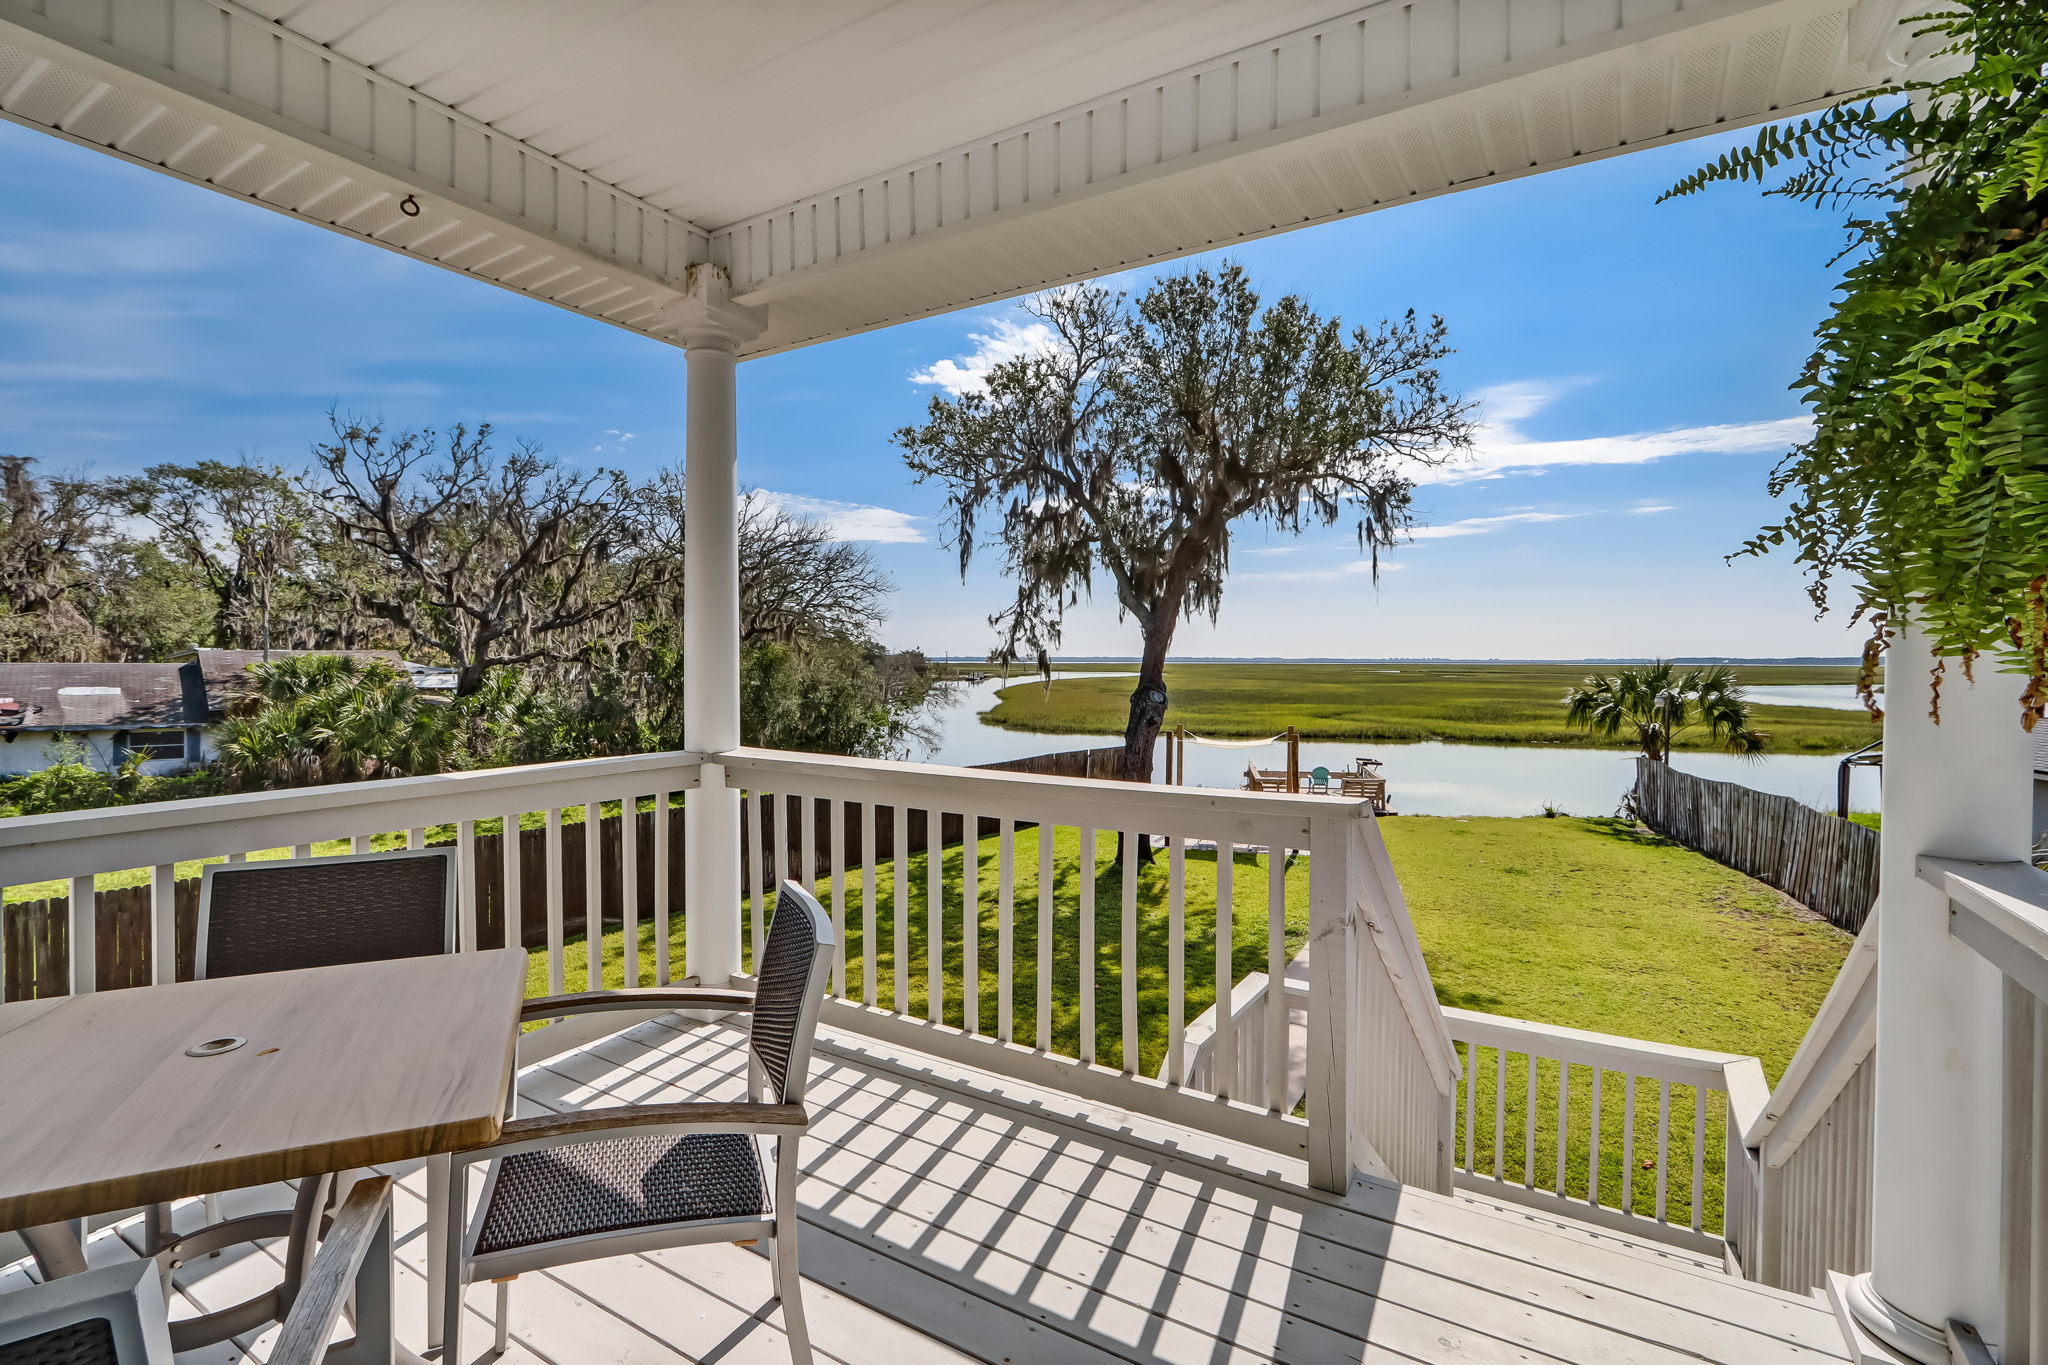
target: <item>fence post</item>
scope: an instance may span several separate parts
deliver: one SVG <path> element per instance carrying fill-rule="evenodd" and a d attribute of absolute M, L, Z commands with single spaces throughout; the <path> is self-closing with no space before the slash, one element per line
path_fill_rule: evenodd
<path fill-rule="evenodd" d="M 1351 853 L 1347 820 L 1319 817 L 1310 822 L 1309 1004 L 1307 1038 L 1307 1100 L 1309 1180 L 1313 1187 L 1341 1194 L 1348 1186 L 1352 1167 L 1350 1147 L 1350 1081 L 1347 1042 L 1353 1005 L 1351 968 L 1354 911 L 1351 894 Z M 1218 1002 L 1227 1000 L 1227 988 L 1220 982 L 1217 991 Z M 1287 851 L 1275 846 L 1268 856 L 1285 857 Z"/>

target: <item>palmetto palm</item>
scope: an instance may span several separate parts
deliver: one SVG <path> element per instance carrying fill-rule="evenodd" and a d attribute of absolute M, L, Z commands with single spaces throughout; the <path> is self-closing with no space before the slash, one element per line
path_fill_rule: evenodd
<path fill-rule="evenodd" d="M 1667 661 L 1658 661 L 1590 675 L 1565 695 L 1568 724 L 1605 736 L 1632 734 L 1645 756 L 1668 764 L 1670 752 L 1688 733 L 1702 728 L 1723 752 L 1755 756 L 1767 749 L 1771 736 L 1750 726 L 1750 706 L 1733 670 L 1722 664 L 1681 669 Z"/>
<path fill-rule="evenodd" d="M 299 655 L 253 666 L 237 693 L 219 739 L 219 763 L 231 786 L 242 787 L 294 787 L 441 772 L 456 762 L 465 715 L 464 707 L 419 694 L 406 676 L 384 662 L 339 655 Z"/>

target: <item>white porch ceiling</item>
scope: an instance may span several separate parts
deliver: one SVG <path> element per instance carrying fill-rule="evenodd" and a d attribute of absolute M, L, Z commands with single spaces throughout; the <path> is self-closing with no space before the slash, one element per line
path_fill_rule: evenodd
<path fill-rule="evenodd" d="M 0 115 L 655 337 L 691 265 L 723 266 L 740 302 L 768 305 L 769 329 L 747 352 L 765 353 L 1384 206 L 1812 107 L 1898 77 L 1896 0 L 1321 0 L 249 0 L 0 0 Z"/>

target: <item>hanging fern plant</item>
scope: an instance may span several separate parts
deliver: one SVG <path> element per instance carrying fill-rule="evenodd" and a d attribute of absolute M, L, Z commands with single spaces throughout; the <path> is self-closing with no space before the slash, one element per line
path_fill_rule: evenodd
<path fill-rule="evenodd" d="M 2042 228 L 2048 201 L 2048 5 L 1988 0 L 1974 10 L 1953 10 L 1908 21 L 1947 57 L 1969 56 L 1966 70 L 1905 86 L 1907 101 L 1838 106 L 1792 125 L 1774 127 L 1673 187 L 1662 198 L 1690 195 L 1718 182 L 1764 182 L 1767 193 L 1822 206 L 1869 206 L 1853 220 L 1840 296 L 1796 385 L 1815 415 L 1813 438 L 1790 453 L 1770 478 L 1772 496 L 1791 495 L 1786 514 L 1743 547 L 1747 555 L 1790 546 L 1809 573 L 1809 592 L 1822 610 L 1838 585 L 1854 585 L 1856 617 L 1870 623 L 1861 683 L 1866 702 L 1891 625 L 1909 618 L 1927 635 L 1937 657 L 1930 710 L 1939 719 L 1939 678 L 1948 658 L 2025 674 L 2022 721 L 2030 731 L 2048 702 L 2048 239 Z"/>

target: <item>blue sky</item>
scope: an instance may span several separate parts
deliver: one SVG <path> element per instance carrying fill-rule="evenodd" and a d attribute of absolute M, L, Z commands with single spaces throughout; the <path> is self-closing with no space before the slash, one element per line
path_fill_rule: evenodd
<path fill-rule="evenodd" d="M 1324 225 L 1231 249 L 1269 295 L 1299 290 L 1322 310 L 1363 322 L 1411 308 L 1446 315 L 1458 353 L 1445 368 L 1454 386 L 1484 402 L 1480 460 L 1419 492 L 1428 526 L 1374 588 L 1340 529 L 1277 542 L 1256 529 L 1239 537 L 1221 619 L 1183 627 L 1180 655 L 1563 657 L 1653 654 L 1847 654 L 1857 641 L 1840 617 L 1815 622 L 1789 559 L 1722 561 L 1774 512 L 1764 477 L 1799 429 L 1801 409 L 1788 390 L 1827 302 L 1841 227 L 1830 218 L 1736 189 L 1656 207 L 1656 193 L 1734 138 L 1656 149 Z M 0 123 L 0 451 L 34 457 L 50 470 L 106 473 L 208 457 L 300 462 L 332 405 L 404 425 L 487 420 L 568 460 L 646 472 L 681 457 L 683 358 L 678 351 L 9 124 Z M 1004 307 L 971 310 L 742 365 L 741 479 L 866 540 L 896 581 L 887 643 L 977 654 L 992 642 L 983 619 L 1006 598 L 1002 580 L 978 565 L 964 584 L 934 522 L 940 491 L 913 485 L 889 439 L 941 386 L 1014 342 L 1022 314 Z M 1069 652 L 1130 654 L 1135 633 L 1103 602 L 1070 619 Z"/>

